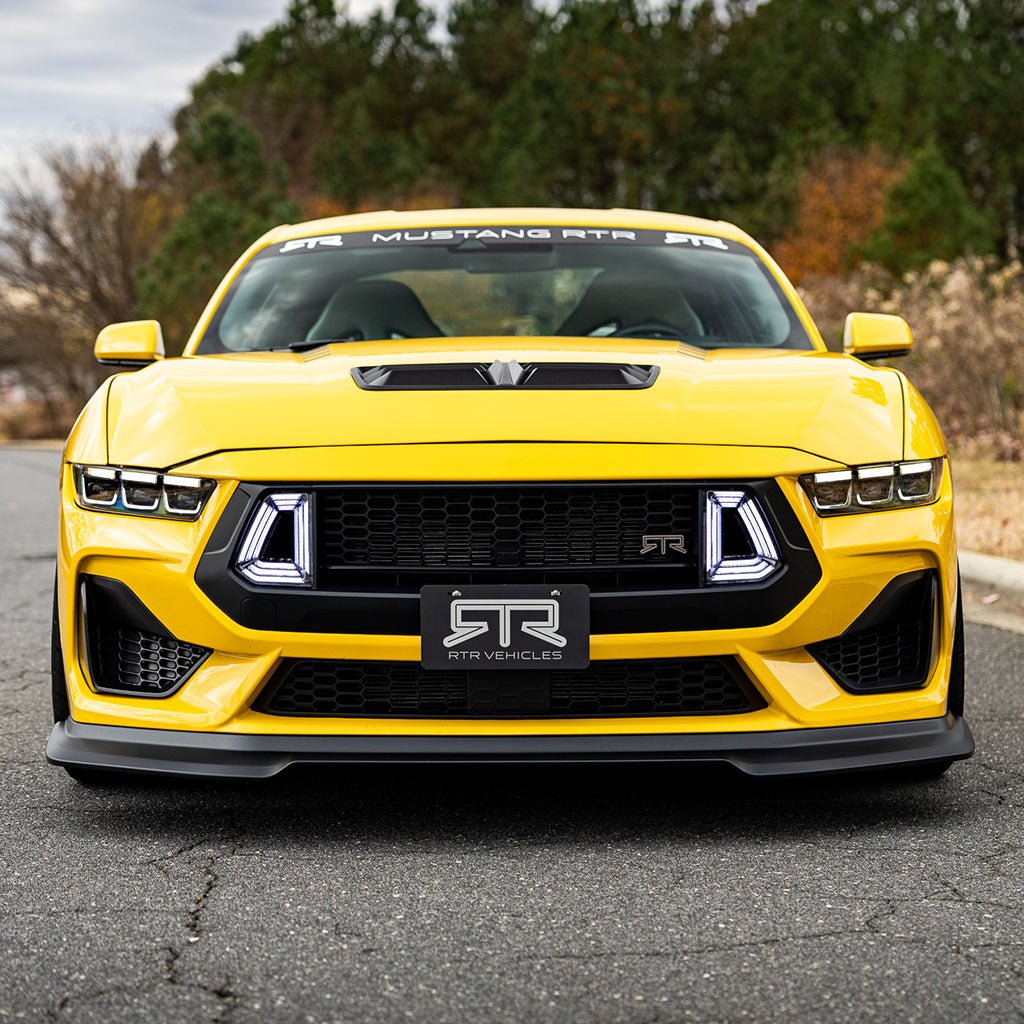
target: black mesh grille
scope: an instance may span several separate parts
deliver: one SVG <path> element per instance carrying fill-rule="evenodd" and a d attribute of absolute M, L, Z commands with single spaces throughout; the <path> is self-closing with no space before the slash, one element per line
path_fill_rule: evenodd
<path fill-rule="evenodd" d="M 930 666 L 932 637 L 934 630 L 933 582 L 931 576 L 923 577 L 904 587 L 888 617 L 860 628 L 852 628 L 840 636 L 810 645 L 806 649 L 843 687 L 855 692 L 882 692 L 888 690 L 911 689 L 925 684 Z"/>
<path fill-rule="evenodd" d="M 723 714 L 745 713 L 765 704 L 732 659 L 714 657 L 593 662 L 586 670 L 543 673 L 428 671 L 415 662 L 304 660 L 285 661 L 257 701 L 256 708 L 271 714 L 310 716 L 481 717 L 580 717 Z"/>
<path fill-rule="evenodd" d="M 157 694 L 166 693 L 176 688 L 210 653 L 208 649 L 163 636 L 126 627 L 105 626 L 95 631 L 99 649 L 92 663 L 98 668 L 98 678 L 93 680 L 98 689 Z"/>
<path fill-rule="evenodd" d="M 401 583 L 393 571 L 403 572 L 410 585 L 426 582 L 424 572 L 444 570 L 444 582 L 469 582 L 452 576 L 452 570 L 487 572 L 504 570 L 539 573 L 549 570 L 575 571 L 572 579 L 587 583 L 586 571 L 596 570 L 604 583 L 616 583 L 615 570 L 672 573 L 674 587 L 694 586 L 696 581 L 695 549 L 698 489 L 691 485 L 614 485 L 474 487 L 470 486 L 330 488 L 317 492 L 317 538 L 319 566 L 323 582 L 351 577 L 353 571 L 392 570 L 390 584 Z M 645 535 L 683 539 L 684 554 L 671 541 L 643 552 Z"/>

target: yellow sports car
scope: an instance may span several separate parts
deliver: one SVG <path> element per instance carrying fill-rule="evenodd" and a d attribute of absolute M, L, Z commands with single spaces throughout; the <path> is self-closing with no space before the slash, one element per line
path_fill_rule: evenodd
<path fill-rule="evenodd" d="M 53 639 L 53 725 L 46 756 L 84 782 L 127 771 L 256 779 L 298 763 L 647 761 L 724 762 L 754 776 L 887 768 L 933 776 L 974 749 L 964 717 L 964 658 L 951 483 L 943 435 L 923 398 L 899 370 L 871 363 L 910 351 L 911 331 L 900 317 L 853 312 L 846 322 L 845 353 L 831 353 L 784 273 L 752 238 L 728 223 L 636 211 L 507 209 L 362 214 L 276 228 L 250 247 L 215 292 L 180 358 L 165 359 L 159 324 L 148 320 L 109 326 L 96 339 L 96 357 L 123 370 L 104 383 L 81 415 L 64 449 Z"/>

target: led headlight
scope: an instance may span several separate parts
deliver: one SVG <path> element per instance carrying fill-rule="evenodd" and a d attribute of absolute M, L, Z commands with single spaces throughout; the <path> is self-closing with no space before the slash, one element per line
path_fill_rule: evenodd
<path fill-rule="evenodd" d="M 819 515 L 826 516 L 896 509 L 929 504 L 936 500 L 941 480 L 944 458 L 930 460 L 859 466 L 848 469 L 811 474 L 800 477 L 800 481 Z"/>
<path fill-rule="evenodd" d="M 73 465 L 77 504 L 84 509 L 194 521 L 200 515 L 216 485 L 214 480 L 160 473 L 152 471 L 78 465 Z"/>

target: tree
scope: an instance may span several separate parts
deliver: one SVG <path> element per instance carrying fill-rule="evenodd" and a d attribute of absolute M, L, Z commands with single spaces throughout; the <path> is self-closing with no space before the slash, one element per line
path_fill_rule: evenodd
<path fill-rule="evenodd" d="M 799 283 L 807 277 L 824 276 L 838 277 L 848 270 L 855 261 L 856 253 L 882 221 L 887 192 L 906 167 L 875 146 L 865 152 L 834 146 L 822 152 L 809 163 L 800 176 L 797 189 L 795 222 L 775 248 L 774 255 L 794 282 Z"/>
<path fill-rule="evenodd" d="M 98 143 L 85 151 L 53 150 L 41 155 L 42 171 L 5 185 L 4 217 L 0 231 L 0 363 L 14 368 L 32 396 L 46 405 L 52 434 L 63 431 L 103 374 L 92 358 L 92 345 L 98 331 L 108 323 L 139 318 L 140 310 L 135 271 L 150 255 L 171 220 L 171 210 L 150 151 L 141 156 L 116 143 Z"/>
<path fill-rule="evenodd" d="M 486 190 L 502 203 L 541 201 L 544 205 L 613 206 L 648 206 L 658 179 L 654 149 L 654 103 L 648 72 L 654 23 L 647 9 L 633 0 L 565 0 L 560 17 L 548 24 L 520 77 L 494 111 L 494 125 L 481 157 L 489 183 Z"/>
<path fill-rule="evenodd" d="M 285 194 L 286 172 L 281 162 L 265 157 L 259 137 L 228 107 L 215 107 L 197 119 L 177 145 L 175 174 L 177 189 L 185 197 L 179 214 L 162 239 L 157 253 L 139 268 L 140 298 L 149 315 L 161 320 L 170 352 L 180 351 L 191 328 L 221 277 L 248 244 L 277 224 L 297 219 L 301 211 Z"/>
<path fill-rule="evenodd" d="M 908 170 L 889 189 L 886 195 L 884 219 L 859 250 L 861 257 L 900 275 L 908 270 L 924 266 L 933 259 L 950 260 L 967 253 L 978 255 L 992 253 L 996 231 L 991 215 L 974 206 L 957 172 L 946 162 L 940 149 L 933 141 L 919 150 Z"/>
<path fill-rule="evenodd" d="M 458 200 L 469 205 L 520 204 L 543 201 L 544 193 L 534 187 L 538 168 L 535 161 L 537 122 L 520 104 L 529 105 L 532 97 L 519 92 L 521 82 L 528 78 L 540 44 L 550 30 L 550 17 L 531 0 L 457 0 L 450 10 L 447 25 L 450 43 L 438 80 L 439 107 L 433 116 L 437 129 L 429 135 L 437 150 L 437 175 L 450 184 Z M 501 124 L 501 134 L 523 132 L 512 153 L 494 141 L 496 124 Z M 499 166 L 504 180 L 499 182 L 496 176 Z M 441 154 L 449 154 L 457 159 L 442 159 Z"/>
<path fill-rule="evenodd" d="M 211 67 L 192 88 L 190 101 L 175 115 L 174 126 L 179 138 L 194 132 L 198 121 L 213 108 L 228 107 L 259 137 L 264 153 L 287 165 L 290 195 L 302 203 L 318 201 L 321 185 L 314 165 L 325 139 L 332 139 L 331 112 L 334 101 L 372 76 L 375 42 L 370 26 L 340 16 L 331 0 L 292 0 L 282 20 L 259 36 L 243 35 L 235 49 Z"/>

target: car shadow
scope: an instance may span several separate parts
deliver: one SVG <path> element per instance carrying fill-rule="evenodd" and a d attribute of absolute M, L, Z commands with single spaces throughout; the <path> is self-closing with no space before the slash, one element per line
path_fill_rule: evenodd
<path fill-rule="evenodd" d="M 89 828 L 150 834 L 173 846 L 200 830 L 210 838 L 285 851 L 291 844 L 329 843 L 575 845 L 631 840 L 682 844 L 709 839 L 806 839 L 831 833 L 935 827 L 952 815 L 962 822 L 974 804 L 956 765 L 941 781 L 911 782 L 875 773 L 785 780 L 752 780 L 725 769 L 683 765 L 435 766 L 361 766 L 295 769 L 267 782 L 245 783 L 133 780 L 111 787 L 75 787 L 74 804 L 89 818 Z"/>

